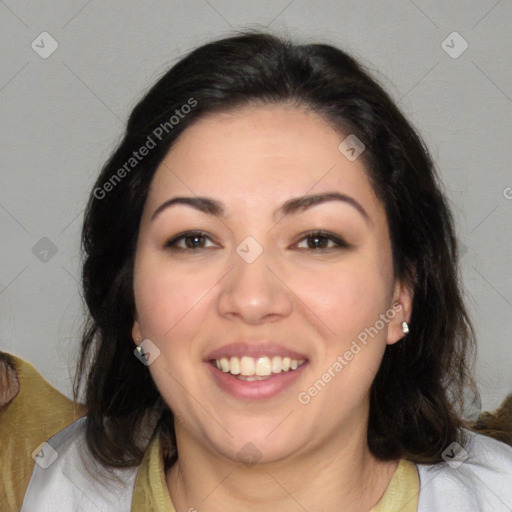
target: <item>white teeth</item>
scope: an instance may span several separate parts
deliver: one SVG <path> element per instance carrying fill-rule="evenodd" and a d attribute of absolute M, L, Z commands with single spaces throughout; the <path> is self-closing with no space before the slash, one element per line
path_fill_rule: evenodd
<path fill-rule="evenodd" d="M 280 373 L 282 370 L 282 358 L 279 356 L 275 356 L 273 357 L 272 358 L 272 373 Z"/>
<path fill-rule="evenodd" d="M 262 376 L 243 376 L 239 375 L 237 376 L 238 380 L 251 381 L 251 382 L 254 381 L 267 380 L 268 377 Z"/>
<path fill-rule="evenodd" d="M 263 380 L 273 374 L 278 374 L 282 372 L 294 371 L 304 363 L 306 359 L 294 360 L 289 357 L 273 356 L 272 357 L 264 356 L 257 358 L 247 356 L 237 357 L 235 356 L 230 358 L 225 357 L 215 360 L 215 364 L 217 368 L 225 373 L 229 373 L 239 376 L 239 379 L 248 381 L 259 380 Z"/>
<path fill-rule="evenodd" d="M 220 360 L 221 368 L 223 372 L 229 372 L 229 368 L 230 368 L 228 359 L 226 358 L 221 358 Z"/>
<path fill-rule="evenodd" d="M 255 369 L 255 375 L 260 376 L 267 376 L 271 375 L 271 368 L 270 361 L 268 357 L 261 357 L 257 359 Z"/>
<path fill-rule="evenodd" d="M 241 373 L 240 366 L 240 361 L 238 357 L 232 357 L 230 360 L 229 367 L 230 371 L 233 375 L 237 375 Z"/>
<path fill-rule="evenodd" d="M 240 361 L 240 374 L 246 376 L 254 375 L 255 367 L 255 363 L 253 358 L 245 356 L 243 356 Z"/>

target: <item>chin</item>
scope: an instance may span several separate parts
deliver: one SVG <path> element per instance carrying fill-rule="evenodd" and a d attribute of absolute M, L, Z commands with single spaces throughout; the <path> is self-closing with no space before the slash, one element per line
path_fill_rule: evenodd
<path fill-rule="evenodd" d="M 233 437 L 227 435 L 221 440 L 213 440 L 212 444 L 216 446 L 216 450 L 221 453 L 226 457 L 232 460 L 238 461 L 248 466 L 252 466 L 256 464 L 261 464 L 278 462 L 286 459 L 304 447 L 306 440 L 301 442 L 296 429 L 292 432 L 289 428 L 282 428 L 280 433 L 276 427 L 281 420 L 276 421 L 274 417 L 273 422 L 267 422 L 260 428 L 254 428 L 254 426 L 246 423 L 244 428 L 237 430 L 229 430 Z"/>

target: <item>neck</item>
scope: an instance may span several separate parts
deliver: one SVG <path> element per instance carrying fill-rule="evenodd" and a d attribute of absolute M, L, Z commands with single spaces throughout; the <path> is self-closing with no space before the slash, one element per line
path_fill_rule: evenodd
<path fill-rule="evenodd" d="M 178 461 L 167 471 L 166 478 L 168 489 L 177 512 L 183 512 L 195 509 L 208 512 L 245 510 L 251 512 L 261 512 L 271 510 L 340 510 L 341 505 L 344 512 L 369 511 L 381 498 L 397 466 L 397 461 L 382 462 L 376 459 L 369 451 L 366 440 L 366 431 L 341 437 L 336 442 L 328 441 L 305 454 L 296 454 L 284 460 L 247 467 L 236 461 L 219 455 L 198 444 L 177 423 L 176 428 L 179 457 Z"/>

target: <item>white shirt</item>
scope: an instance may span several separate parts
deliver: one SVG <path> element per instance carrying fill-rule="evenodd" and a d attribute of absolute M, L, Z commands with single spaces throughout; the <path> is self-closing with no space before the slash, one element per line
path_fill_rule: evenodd
<path fill-rule="evenodd" d="M 459 465 L 460 460 L 451 462 L 452 466 L 447 463 L 426 466 L 422 465 L 417 465 L 420 480 L 420 490 L 418 508 L 418 512 L 512 512 L 512 447 L 489 437 L 465 431 L 469 438 L 469 442 L 464 447 L 468 457 Z"/>
<path fill-rule="evenodd" d="M 86 447 L 84 433 L 84 418 L 80 418 L 50 439 L 40 453 L 25 495 L 21 512 L 126 512 L 130 510 L 134 484 L 138 468 L 115 469 L 108 473 L 92 456 Z M 420 486 L 418 512 L 512 512 L 512 447 L 488 437 L 465 431 L 469 441 L 464 445 L 465 452 L 459 452 L 457 447 L 447 451 L 447 462 L 430 465 L 417 464 Z"/>

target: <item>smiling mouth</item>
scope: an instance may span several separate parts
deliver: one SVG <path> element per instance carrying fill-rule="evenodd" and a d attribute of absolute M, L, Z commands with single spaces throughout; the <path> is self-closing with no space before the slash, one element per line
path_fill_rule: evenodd
<path fill-rule="evenodd" d="M 212 359 L 211 364 L 224 373 L 229 373 L 240 380 L 249 381 L 254 381 L 267 380 L 280 374 L 293 372 L 302 366 L 306 361 L 306 359 L 293 359 L 289 357 L 276 356 L 264 356 L 255 358 L 248 356 L 241 356 L 223 357 L 219 359 Z"/>

